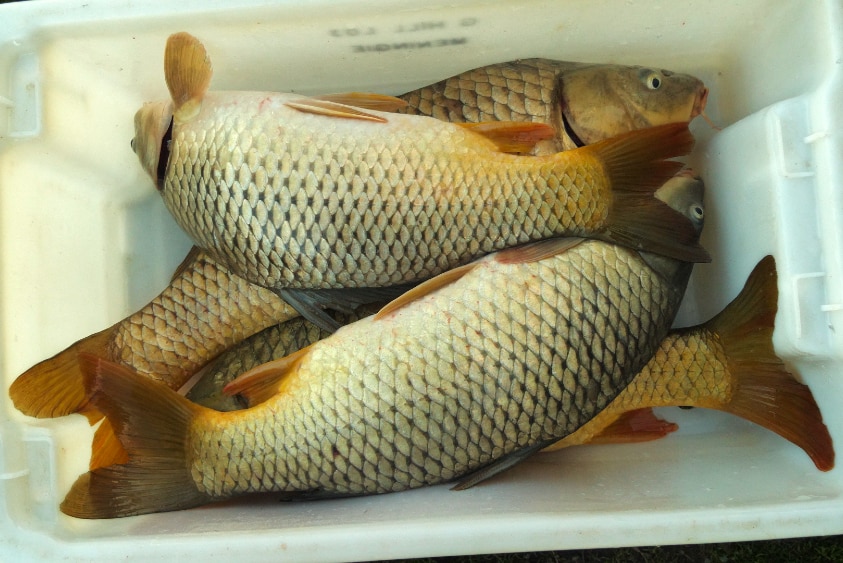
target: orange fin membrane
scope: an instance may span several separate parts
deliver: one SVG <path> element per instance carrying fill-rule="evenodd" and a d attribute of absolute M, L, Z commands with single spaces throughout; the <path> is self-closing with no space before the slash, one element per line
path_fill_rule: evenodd
<path fill-rule="evenodd" d="M 128 463 L 95 469 L 79 477 L 61 505 L 62 512 L 74 517 L 91 519 L 120 517 L 194 507 L 214 500 L 197 490 L 189 472 L 185 443 L 191 421 L 201 409 L 161 384 L 140 376 L 130 369 L 87 354 L 81 354 L 80 361 L 85 377 L 85 386 L 95 406 L 103 412 L 113 425 L 116 434 L 128 453 Z"/>
<path fill-rule="evenodd" d="M 687 154 L 693 148 L 694 140 L 685 123 L 674 123 L 626 133 L 570 152 L 580 151 L 593 153 L 603 164 L 611 181 L 613 196 L 606 240 L 638 250 L 651 252 L 687 262 L 711 262 L 711 257 L 699 243 L 697 231 L 689 219 L 653 196 L 654 192 L 677 173 L 684 166 L 679 162 L 664 160 Z"/>
<path fill-rule="evenodd" d="M 654 414 L 651 408 L 643 408 L 623 413 L 617 419 L 588 441 L 587 444 L 602 444 L 633 443 L 657 440 L 678 429 L 678 425 L 659 418 Z"/>
<path fill-rule="evenodd" d="M 835 455 L 832 440 L 810 388 L 796 380 L 775 352 L 772 341 L 778 298 L 777 276 L 773 256 L 766 256 L 753 270 L 740 294 L 719 314 L 704 325 L 718 334 L 729 358 L 729 368 L 736 383 L 731 402 L 721 409 L 771 430 L 804 450 L 820 471 L 828 471 L 834 467 Z"/>
<path fill-rule="evenodd" d="M 174 106 L 174 118 L 183 121 L 188 120 L 196 115 L 199 111 L 203 97 L 207 91 L 212 77 L 212 67 L 210 59 L 202 43 L 195 37 L 185 32 L 180 32 L 170 36 L 166 43 L 164 60 L 165 78 Z"/>
<path fill-rule="evenodd" d="M 499 151 L 506 153 L 521 154 L 531 152 L 537 143 L 554 138 L 557 133 L 552 126 L 543 123 L 523 122 L 497 122 L 459 123 L 455 125 L 479 134 L 493 142 Z"/>
<path fill-rule="evenodd" d="M 83 375 L 78 359 L 78 354 L 85 352 L 104 356 L 115 329 L 116 325 L 80 340 L 56 355 L 35 365 L 19 376 L 10 386 L 9 394 L 16 408 L 24 414 L 38 418 L 51 418 L 77 413 L 86 415 L 92 425 L 103 417 L 88 401 L 83 382 Z"/>
<path fill-rule="evenodd" d="M 299 363 L 310 353 L 312 344 L 277 360 L 265 363 L 250 370 L 239 376 L 224 387 L 223 392 L 228 395 L 240 395 L 247 400 L 250 407 L 264 402 L 281 391 L 280 386 L 287 375 L 296 370 Z"/>
<path fill-rule="evenodd" d="M 89 464 L 89 470 L 92 470 L 117 464 L 124 464 L 128 462 L 128 455 L 116 435 L 110 421 L 105 417 L 95 432 L 92 444 L 92 455 Z"/>

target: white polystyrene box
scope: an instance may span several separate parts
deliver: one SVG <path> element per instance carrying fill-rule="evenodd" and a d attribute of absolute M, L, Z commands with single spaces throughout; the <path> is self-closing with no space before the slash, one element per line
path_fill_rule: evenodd
<path fill-rule="evenodd" d="M 707 223 L 703 241 L 715 261 L 697 266 L 677 323 L 684 325 L 706 320 L 734 297 L 757 260 L 769 252 L 777 257 L 780 297 L 775 340 L 778 352 L 813 390 L 835 442 L 843 443 L 843 150 L 843 2 L 831 0 L 667 1 L 579 0 L 455 2 L 290 0 L 267 5 L 257 2 L 62 0 L 0 5 L 0 368 L 5 389 L 27 367 L 138 309 L 161 290 L 189 247 L 130 150 L 133 114 L 143 101 L 166 97 L 161 57 L 168 34 L 188 30 L 205 42 L 215 66 L 212 88 L 316 92 L 363 90 L 400 93 L 480 65 L 525 57 L 648 65 L 699 75 L 711 89 L 707 114 L 724 129 L 716 132 L 697 119 L 692 128 L 699 141 L 691 160 L 707 182 Z M 801 450 L 773 434 L 734 417 L 713 411 L 665 409 L 660 414 L 680 424 L 678 433 L 648 444 L 582 447 L 538 456 L 484 485 L 457 494 L 442 486 L 383 496 L 304 503 L 279 503 L 267 498 L 244 499 L 193 510 L 106 521 L 82 521 L 63 516 L 57 508 L 70 485 L 86 467 L 92 432 L 81 415 L 55 420 L 32 420 L 15 411 L 5 392 L 0 400 L 0 560 L 182 559 L 225 560 L 357 560 L 472 553 L 743 540 L 843 533 L 843 472 L 820 473 Z"/>

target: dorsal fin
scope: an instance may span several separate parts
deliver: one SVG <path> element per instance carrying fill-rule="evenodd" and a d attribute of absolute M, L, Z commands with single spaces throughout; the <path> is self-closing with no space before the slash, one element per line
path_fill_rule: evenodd
<path fill-rule="evenodd" d="M 501 152 L 510 153 L 530 153 L 538 142 L 554 138 L 557 133 L 552 126 L 543 123 L 523 122 L 510 122 L 502 121 L 500 122 L 458 123 L 459 126 L 479 134 L 492 141 Z"/>
<path fill-rule="evenodd" d="M 373 320 L 378 320 L 383 318 L 414 301 L 418 300 L 435 291 L 458 280 L 474 268 L 477 263 L 471 263 L 452 269 L 426 281 L 403 294 L 386 305 L 374 316 Z"/>
<path fill-rule="evenodd" d="M 284 378 L 295 370 L 298 365 L 310 352 L 312 344 L 282 358 L 262 364 L 244 373 L 229 383 L 223 388 L 223 392 L 228 395 L 238 394 L 247 399 L 250 407 L 263 402 L 279 392 L 279 386 Z"/>
<path fill-rule="evenodd" d="M 171 35 L 168 39 L 165 50 L 164 66 L 165 70 L 165 78 L 174 106 L 173 117 L 180 122 L 188 120 L 197 114 L 200 108 L 201 102 L 209 86 L 212 74 L 211 62 L 203 45 L 197 38 L 185 32 L 181 32 Z"/>
<path fill-rule="evenodd" d="M 495 260 L 504 264 L 531 263 L 539 261 L 565 252 L 585 241 L 586 239 L 575 237 L 556 237 L 505 249 L 499 252 L 495 256 Z"/>
<path fill-rule="evenodd" d="M 315 96 L 311 99 L 321 100 L 350 106 L 364 109 L 375 110 L 385 112 L 394 112 L 407 106 L 408 104 L 405 100 L 392 96 L 372 93 L 356 92 L 345 92 Z"/>
<path fill-rule="evenodd" d="M 318 98 L 303 98 L 293 101 L 286 102 L 285 105 L 301 112 L 330 117 L 349 119 L 354 119 L 384 123 L 388 121 L 386 118 L 358 109 L 352 106 Z"/>

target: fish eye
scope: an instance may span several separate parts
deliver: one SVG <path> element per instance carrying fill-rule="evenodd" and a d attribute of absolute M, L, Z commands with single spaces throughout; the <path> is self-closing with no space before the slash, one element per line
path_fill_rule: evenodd
<path fill-rule="evenodd" d="M 664 83 L 664 75 L 658 71 L 647 69 L 642 69 L 640 72 L 641 79 L 648 89 L 653 90 L 658 90 Z"/>
<path fill-rule="evenodd" d="M 130 147 L 133 152 L 136 152 L 135 147 L 135 140 L 133 137 L 130 141 Z"/>
<path fill-rule="evenodd" d="M 691 206 L 691 216 L 696 220 L 701 222 L 704 218 L 704 208 L 700 204 L 696 204 Z"/>
<path fill-rule="evenodd" d="M 662 81 L 657 74 L 653 74 L 647 77 L 647 86 L 652 90 L 658 90 L 662 83 Z"/>

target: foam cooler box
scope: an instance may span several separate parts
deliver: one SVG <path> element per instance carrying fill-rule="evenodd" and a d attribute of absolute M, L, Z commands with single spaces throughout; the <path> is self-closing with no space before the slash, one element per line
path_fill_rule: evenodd
<path fill-rule="evenodd" d="M 679 432 L 647 444 L 581 447 L 536 457 L 480 487 L 458 493 L 441 486 L 384 496 L 284 504 L 269 498 L 247 498 L 192 510 L 105 521 L 82 521 L 60 514 L 58 506 L 75 478 L 86 470 L 92 431 L 83 416 L 37 421 L 15 411 L 5 390 L 24 369 L 136 310 L 161 291 L 191 244 L 170 217 L 130 148 L 134 113 L 144 101 L 164 98 L 163 47 L 169 33 L 187 30 L 205 42 L 216 68 L 211 88 L 319 93 L 358 90 L 397 94 L 484 64 L 529 57 L 648 65 L 698 75 L 711 89 L 707 114 L 724 129 L 716 132 L 699 119 L 692 125 L 699 142 L 690 160 L 707 182 L 707 223 L 703 240 L 714 262 L 696 267 L 677 325 L 706 321 L 736 295 L 757 260 L 770 252 L 777 257 L 780 297 L 775 349 L 813 391 L 837 446 L 843 441 L 843 2 L 789 0 L 632 2 L 603 0 L 467 2 L 361 1 L 205 2 L 66 0 L 0 5 L 0 367 L 4 389 L 0 403 L 0 554 L 3 561 L 48 559 L 201 560 L 356 560 L 460 554 L 744 540 L 843 533 L 843 472 L 820 473 L 801 450 L 774 434 L 730 415 L 704 410 L 661 409 L 661 415 L 680 424 Z"/>

